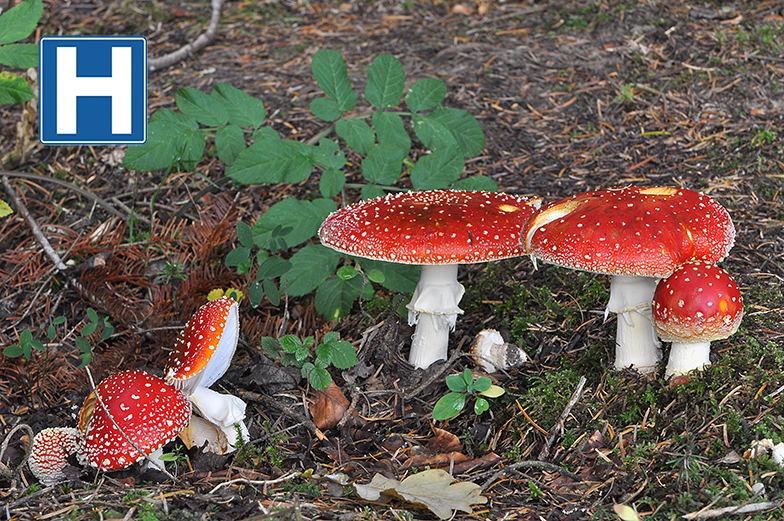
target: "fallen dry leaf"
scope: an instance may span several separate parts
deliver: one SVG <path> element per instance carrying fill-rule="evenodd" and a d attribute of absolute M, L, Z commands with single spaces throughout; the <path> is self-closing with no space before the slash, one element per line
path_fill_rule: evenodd
<path fill-rule="evenodd" d="M 325 389 L 318 391 L 316 400 L 310 405 L 310 409 L 313 420 L 317 427 L 321 429 L 327 429 L 335 427 L 341 420 L 350 403 L 343 393 L 333 381 Z"/>
<path fill-rule="evenodd" d="M 487 498 L 481 495 L 481 487 L 473 483 L 467 482 L 456 482 L 455 478 L 445 471 L 438 469 L 431 469 L 410 476 L 401 481 L 388 478 L 380 474 L 375 474 L 371 482 L 366 485 L 353 484 L 358 496 L 371 501 L 378 501 L 382 495 L 393 495 L 410 502 L 420 504 L 425 506 L 441 519 L 447 519 L 452 516 L 455 509 L 467 513 L 472 513 L 471 504 L 483 504 L 487 502 Z"/>

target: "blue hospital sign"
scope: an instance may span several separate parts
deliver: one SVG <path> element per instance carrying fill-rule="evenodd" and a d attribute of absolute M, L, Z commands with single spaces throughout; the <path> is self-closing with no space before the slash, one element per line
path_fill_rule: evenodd
<path fill-rule="evenodd" d="M 143 144 L 147 137 L 147 43 L 144 37 L 43 36 L 39 44 L 39 89 L 39 140 L 46 145 L 84 144 L 96 145 Z"/>

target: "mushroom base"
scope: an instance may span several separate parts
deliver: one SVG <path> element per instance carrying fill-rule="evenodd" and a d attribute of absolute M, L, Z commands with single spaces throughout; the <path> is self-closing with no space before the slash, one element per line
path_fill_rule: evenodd
<path fill-rule="evenodd" d="M 618 370 L 632 368 L 643 374 L 655 373 L 657 364 L 661 359 L 660 343 L 651 321 L 652 313 L 651 303 L 658 280 L 652 277 L 614 275 L 611 280 L 610 297 L 605 314 L 605 319 L 609 312 L 617 313 L 616 354 L 614 368 Z"/>
<path fill-rule="evenodd" d="M 672 342 L 671 349 L 664 377 L 669 378 L 676 375 L 682 375 L 694 370 L 701 370 L 705 367 L 710 365 L 710 342 L 694 342 L 690 343 L 676 342 Z"/>
<path fill-rule="evenodd" d="M 237 397 L 226 394 L 222 394 L 205 387 L 198 387 L 189 397 L 200 416 L 217 427 L 225 437 L 230 447 L 230 451 L 235 449 L 239 441 L 240 434 L 246 442 L 248 438 L 248 430 L 244 423 L 246 405 L 244 401 Z"/>

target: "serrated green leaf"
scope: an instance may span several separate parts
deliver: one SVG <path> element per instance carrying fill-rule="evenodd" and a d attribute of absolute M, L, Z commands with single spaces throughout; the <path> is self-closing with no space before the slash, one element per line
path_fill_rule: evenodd
<path fill-rule="evenodd" d="M 373 184 L 368 184 L 362 186 L 360 191 L 362 200 L 367 200 L 375 198 L 384 196 L 386 194 L 385 190 L 381 187 L 377 185 Z"/>
<path fill-rule="evenodd" d="M 229 253 L 226 257 L 225 262 L 226 266 L 233 267 L 238 266 L 244 262 L 249 258 L 251 252 L 250 248 L 244 247 L 238 247 L 229 252 Z"/>
<path fill-rule="evenodd" d="M 383 281 L 373 281 L 378 282 L 391 291 L 402 293 L 413 292 L 421 276 L 421 267 L 417 265 L 402 264 L 379 261 L 361 258 L 354 258 L 363 268 L 368 274 L 373 271 L 378 271 L 382 273 L 383 277 Z"/>
<path fill-rule="evenodd" d="M 318 286 L 314 300 L 314 305 L 317 312 L 327 320 L 335 320 L 349 315 L 354 304 L 358 298 L 362 289 L 362 281 L 361 277 L 355 277 L 350 279 L 346 279 L 339 277 L 334 277 L 324 281 Z"/>
<path fill-rule="evenodd" d="M 35 29 L 39 21 L 43 14 L 44 7 L 43 0 L 28 0 L 3 13 L 0 17 L 0 44 L 4 44 L 19 41 L 29 36 Z"/>
<path fill-rule="evenodd" d="M 445 379 L 447 386 L 451 391 L 458 392 L 465 392 L 467 389 L 467 383 L 463 380 L 462 375 L 448 375 Z"/>
<path fill-rule="evenodd" d="M 460 177 L 465 165 L 464 157 L 457 146 L 436 150 L 432 154 L 421 157 L 414 166 L 410 175 L 412 185 L 418 190 L 442 189 L 453 183 Z"/>
<path fill-rule="evenodd" d="M 198 128 L 198 123 L 192 118 L 183 114 L 177 113 L 169 109 L 162 109 L 155 112 L 150 118 L 148 125 L 148 138 L 146 144 L 129 146 L 124 157 L 123 166 L 128 169 L 146 172 L 168 168 L 179 161 L 183 157 L 187 142 L 190 138 L 189 133 L 193 129 Z M 201 136 L 202 148 L 204 144 L 204 139 L 202 134 Z"/>
<path fill-rule="evenodd" d="M 292 197 L 283 200 L 275 204 L 262 214 L 252 228 L 254 236 L 254 243 L 260 247 L 265 248 L 272 236 L 272 232 L 277 226 L 292 227 L 292 231 L 284 237 L 288 247 L 292 248 L 308 240 L 316 234 L 323 221 L 329 214 L 337 209 L 337 205 L 330 199 L 316 199 L 312 201 L 299 200 Z"/>
<path fill-rule="evenodd" d="M 323 121 L 330 122 L 335 121 L 341 118 L 343 114 L 336 102 L 331 99 L 324 97 L 320 97 L 312 100 L 310 104 L 310 110 L 314 117 Z"/>
<path fill-rule="evenodd" d="M 238 182 L 246 184 L 290 182 L 297 183 L 307 179 L 313 168 L 313 159 L 304 153 L 308 146 L 294 141 L 271 138 L 272 139 L 260 139 L 240 153 L 231 165 L 226 170 L 226 175 Z"/>
<path fill-rule="evenodd" d="M 361 169 L 363 177 L 372 183 L 387 185 L 392 185 L 400 178 L 402 171 L 402 167 L 404 155 L 402 150 L 392 145 L 374 145 L 368 152 L 362 163 Z"/>
<path fill-rule="evenodd" d="M 322 367 L 326 367 L 332 363 L 332 356 L 333 348 L 328 344 L 323 343 L 319 345 L 315 348 L 316 355 L 316 359 L 315 363 Z"/>
<path fill-rule="evenodd" d="M 319 183 L 319 190 L 323 197 L 327 198 L 331 198 L 340 193 L 344 186 L 346 180 L 345 175 L 341 170 L 331 169 L 331 168 L 324 171 L 321 175 Z"/>
<path fill-rule="evenodd" d="M 238 239 L 242 245 L 247 248 L 252 248 L 254 244 L 253 241 L 253 234 L 251 228 L 248 224 L 243 221 L 238 221 L 236 225 L 236 230 Z"/>
<path fill-rule="evenodd" d="M 332 354 L 332 365 L 338 369 L 343 370 L 351 368 L 358 364 L 357 354 L 355 349 L 350 342 L 344 341 L 339 341 L 329 345 L 333 347 Z"/>
<path fill-rule="evenodd" d="M 214 86 L 211 96 L 221 102 L 227 111 L 230 123 L 243 127 L 251 127 L 256 128 L 262 125 L 266 117 L 266 112 L 263 101 L 253 97 L 241 90 L 234 87 L 227 83 L 220 83 Z"/>
<path fill-rule="evenodd" d="M 464 110 L 444 107 L 439 107 L 428 116 L 431 119 L 439 122 L 447 128 L 459 145 L 465 158 L 469 158 L 474 156 L 483 150 L 485 146 L 485 136 L 480 124 L 471 114 Z"/>
<path fill-rule="evenodd" d="M 200 123 L 209 126 L 220 126 L 224 125 L 228 122 L 229 116 L 228 112 L 222 101 L 218 97 L 214 98 L 195 88 L 186 87 L 177 90 L 174 95 L 176 104 L 179 109 L 182 113 L 190 116 Z"/>
<path fill-rule="evenodd" d="M 294 335 L 286 335 L 279 338 L 278 341 L 282 349 L 287 352 L 293 353 L 303 345 L 302 341 L 298 337 Z"/>
<path fill-rule="evenodd" d="M 280 344 L 276 338 L 270 337 L 261 337 L 261 346 L 263 350 L 273 356 L 277 356 L 281 348 Z"/>
<path fill-rule="evenodd" d="M 205 133 L 200 130 L 189 130 L 184 132 L 180 150 L 179 162 L 184 170 L 189 171 L 194 169 L 203 156 L 206 144 L 205 141 Z"/>
<path fill-rule="evenodd" d="M 432 414 L 433 419 L 438 420 L 446 420 L 457 416 L 463 409 L 465 405 L 465 394 L 461 393 L 451 392 L 440 398 L 434 407 Z"/>
<path fill-rule="evenodd" d="M 339 170 L 346 164 L 346 158 L 344 152 L 340 150 L 338 143 L 330 139 L 322 138 L 316 147 L 311 147 L 312 157 L 315 162 L 325 168 Z"/>
<path fill-rule="evenodd" d="M 0 63 L 10 67 L 21 68 L 25 69 L 33 67 L 38 67 L 38 54 L 39 50 L 38 45 L 25 43 L 23 44 L 11 44 L 0 47 Z"/>
<path fill-rule="evenodd" d="M 333 381 L 330 375 L 324 368 L 314 367 L 309 371 L 305 371 L 303 367 L 303 377 L 307 377 L 310 384 L 315 390 L 323 390 Z"/>
<path fill-rule="evenodd" d="M 455 147 L 459 145 L 457 140 L 447 127 L 442 123 L 429 115 L 414 115 L 412 119 L 414 132 L 421 142 L 429 149 L 435 151 L 442 149 Z"/>
<path fill-rule="evenodd" d="M 0 104 L 8 104 L 26 101 L 35 97 L 35 95 L 25 79 L 20 76 L 4 70 L 0 72 Z"/>
<path fill-rule="evenodd" d="M 243 152 L 246 148 L 245 136 L 243 130 L 237 125 L 230 124 L 220 128 L 216 131 L 215 138 L 216 149 L 218 156 L 227 166 L 231 166 L 238 155 Z"/>
<path fill-rule="evenodd" d="M 444 101 L 447 91 L 447 86 L 443 81 L 431 78 L 425 78 L 416 82 L 409 90 L 405 99 L 408 106 L 413 112 L 417 112 L 432 109 L 439 105 Z"/>
<path fill-rule="evenodd" d="M 13 358 L 17 358 L 23 355 L 24 351 L 21 346 L 17 345 L 10 345 L 3 349 L 3 354 L 8 357 Z"/>
<path fill-rule="evenodd" d="M 361 154 L 367 154 L 375 143 L 375 134 L 373 130 L 363 119 L 355 118 L 351 119 L 343 120 L 338 121 L 335 127 L 336 133 L 345 140 L 348 146 L 353 150 Z"/>
<path fill-rule="evenodd" d="M 341 111 L 350 111 L 355 107 L 358 97 L 352 88 L 348 76 L 346 62 L 340 53 L 331 49 L 322 49 L 313 56 L 311 67 L 313 75 L 322 91 L 330 98 L 335 101 Z"/>
<path fill-rule="evenodd" d="M 275 131 L 273 127 L 265 126 L 260 128 L 259 128 L 253 132 L 251 137 L 254 143 L 266 139 L 281 140 L 280 136 L 277 131 Z"/>
<path fill-rule="evenodd" d="M 499 188 L 493 179 L 488 176 L 482 175 L 476 175 L 463 179 L 459 180 L 452 184 L 451 188 L 455 190 L 480 191 L 497 192 Z"/>
<path fill-rule="evenodd" d="M 474 407 L 474 411 L 477 416 L 481 414 L 489 409 L 489 403 L 485 398 L 477 397 L 475 401 Z"/>
<path fill-rule="evenodd" d="M 376 133 L 379 145 L 390 145 L 398 148 L 402 151 L 404 156 L 407 156 L 411 147 L 411 140 L 405 128 L 402 118 L 398 114 L 389 112 L 379 111 L 375 111 L 371 117 L 372 123 Z"/>
<path fill-rule="evenodd" d="M 366 99 L 374 106 L 378 108 L 391 108 L 397 106 L 403 96 L 405 87 L 405 74 L 402 66 L 395 56 L 381 54 L 374 59 L 367 72 L 368 80 L 364 91 Z"/>
<path fill-rule="evenodd" d="M 304 247 L 294 254 L 290 260 L 292 264 L 291 270 L 281 277 L 281 287 L 291 296 L 301 296 L 311 292 L 321 285 L 335 270 L 340 258 L 340 254 L 329 248 L 319 245 L 310 244 Z"/>

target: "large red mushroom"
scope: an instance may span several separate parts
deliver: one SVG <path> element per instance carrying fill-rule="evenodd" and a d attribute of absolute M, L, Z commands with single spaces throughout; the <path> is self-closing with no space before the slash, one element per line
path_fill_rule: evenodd
<path fill-rule="evenodd" d="M 654 293 L 653 304 L 653 324 L 661 340 L 672 342 L 665 377 L 684 374 L 710 365 L 710 342 L 731 336 L 738 330 L 744 312 L 742 295 L 733 277 L 723 269 L 710 263 L 697 261 L 687 263 L 679 267 L 668 277 L 659 282 Z"/>
<path fill-rule="evenodd" d="M 653 293 L 658 279 L 669 276 L 677 266 L 690 260 L 721 261 L 727 254 L 734 242 L 735 230 L 728 212 L 717 201 L 695 191 L 671 187 L 626 187 L 582 193 L 544 206 L 525 225 L 521 239 L 527 253 L 546 262 L 574 269 L 611 275 L 610 297 L 605 313 L 618 312 L 615 369 L 632 367 L 643 373 L 652 373 L 661 357 L 659 342 L 650 322 Z"/>
<path fill-rule="evenodd" d="M 435 190 L 429 191 L 397 193 L 350 205 L 331 214 L 322 224 L 319 234 L 322 244 L 345 254 L 395 263 L 422 265 L 421 277 L 409 304 L 409 323 L 416 326 L 409 357 L 410 363 L 419 368 L 426 368 L 436 361 L 446 359 L 449 333 L 454 328 L 458 314 L 463 312 L 458 305 L 465 289 L 457 280 L 457 265 L 492 261 L 522 255 L 519 238 L 522 225 L 540 205 L 540 199 L 529 199 L 503 193 Z"/>
<path fill-rule="evenodd" d="M 89 395 L 79 414 L 79 427 L 84 436 L 84 443 L 78 456 L 81 463 L 107 471 L 122 469 L 148 456 L 158 467 L 163 468 L 163 462 L 159 459 L 164 445 L 175 438 L 187 425 L 191 416 L 191 405 L 184 394 L 156 376 L 137 370 L 119 372 L 107 378 L 97 386 L 96 391 L 106 409 L 98 402 L 95 392 Z M 133 445 L 134 444 L 145 453 L 140 453 Z"/>

